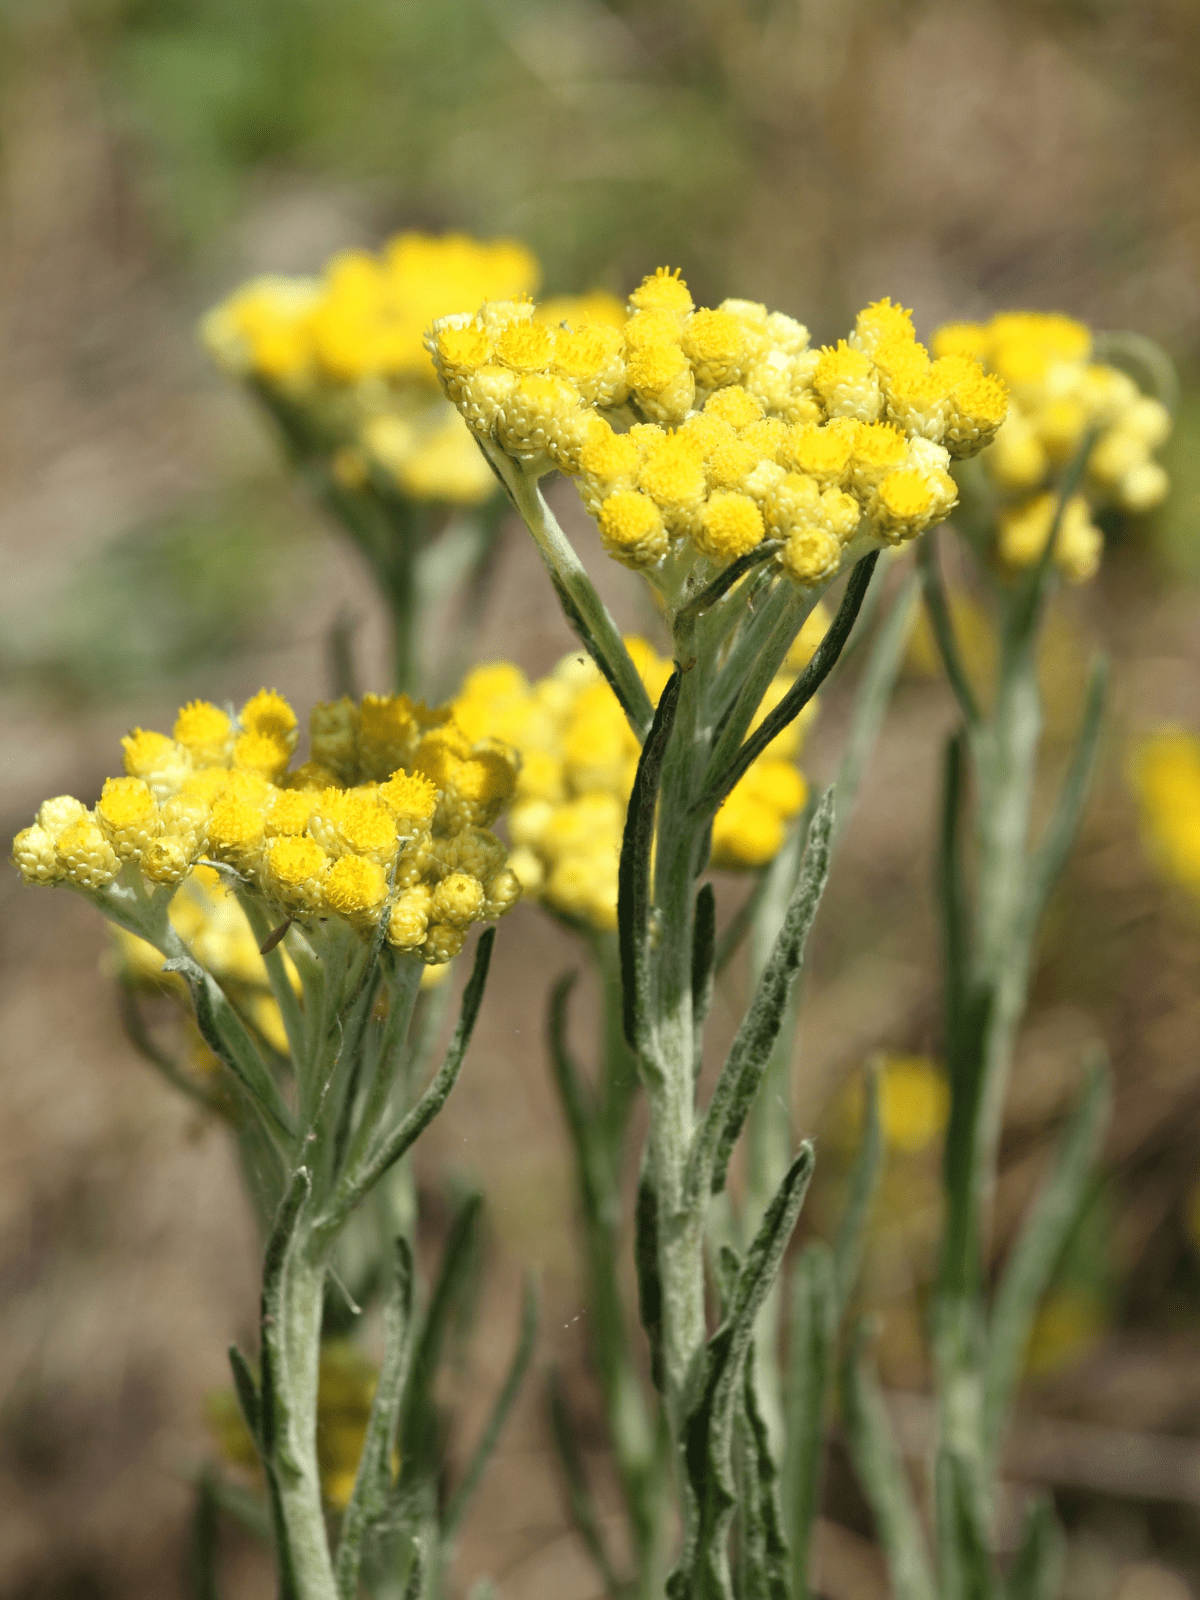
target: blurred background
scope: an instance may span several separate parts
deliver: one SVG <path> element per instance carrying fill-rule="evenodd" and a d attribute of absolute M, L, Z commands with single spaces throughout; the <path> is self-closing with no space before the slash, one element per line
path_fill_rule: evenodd
<path fill-rule="evenodd" d="M 1101 578 L 1060 604 L 1045 657 L 1050 762 L 1073 728 L 1087 655 L 1100 641 L 1115 659 L 1115 691 L 1100 782 L 1080 846 L 1050 917 L 1012 1096 L 999 1207 L 1000 1248 L 1035 1182 L 1089 1040 L 1108 1043 L 1119 1087 L 1105 1177 L 1040 1324 L 1009 1466 L 1013 1484 L 1049 1484 L 1071 1534 L 1070 1596 L 1182 1600 L 1200 1580 L 1200 903 L 1158 876 L 1141 839 L 1128 768 L 1138 737 L 1167 722 L 1200 730 L 1200 7 L 1192 0 L 99 0 L 0 0 L 0 830 L 9 838 L 47 793 L 94 797 L 129 726 L 164 727 L 185 698 L 241 699 L 266 683 L 303 707 L 328 693 L 327 639 L 339 618 L 353 628 L 365 685 L 384 688 L 383 624 L 364 572 L 289 481 L 259 415 L 205 362 L 194 333 L 200 314 L 251 273 L 316 271 L 333 251 L 413 227 L 521 236 L 545 263 L 545 290 L 626 289 L 659 263 L 681 266 L 700 304 L 734 293 L 801 317 L 820 341 L 842 334 L 858 305 L 886 293 L 914 308 L 918 330 L 1012 306 L 1052 309 L 1161 340 L 1180 366 L 1185 395 L 1167 460 L 1174 492 L 1154 517 L 1113 529 Z M 210 1453 L 203 1396 L 227 1380 L 224 1347 L 254 1325 L 255 1241 L 225 1140 L 137 1061 L 118 1027 L 99 918 L 72 896 L 37 894 L 0 874 L 0 1594 L 26 1600 L 185 1595 L 190 1471 Z M 937 960 L 928 885 L 939 748 L 954 711 L 915 648 L 821 915 L 797 1071 L 805 1131 L 820 1131 L 825 1162 L 807 1226 L 835 1214 L 838 1173 L 854 1133 L 853 1074 L 874 1051 L 887 1058 L 888 1186 L 864 1291 L 882 1313 L 884 1370 L 920 1454 L 921 1288 L 937 1213 Z M 586 1315 L 573 1265 L 571 1171 L 542 1051 L 539 998 L 572 952 L 532 906 L 506 923 L 469 1073 L 423 1152 L 433 1220 L 441 1170 L 478 1180 L 490 1199 L 490 1271 L 482 1329 L 459 1380 L 461 1427 L 469 1438 L 512 1345 L 521 1263 L 540 1265 L 547 1305 L 540 1359 L 562 1364 L 585 1423 L 584 1449 L 603 1484 L 598 1410 L 585 1373 Z M 589 1600 L 600 1591 L 565 1520 L 538 1382 L 531 1383 L 461 1548 L 458 1593 L 485 1571 L 520 1600 Z M 572 644 L 526 534 L 507 526 L 477 652 L 543 672 Z M 822 1532 L 822 1591 L 835 1600 L 886 1593 L 867 1515 L 835 1444 Z M 847 685 L 830 695 L 805 764 L 816 777 L 834 771 Z M 228 1596 L 268 1592 L 262 1554 L 229 1533 Z M 596 558 L 621 622 L 646 626 L 629 576 Z M 588 546 L 571 492 L 562 513 Z"/>

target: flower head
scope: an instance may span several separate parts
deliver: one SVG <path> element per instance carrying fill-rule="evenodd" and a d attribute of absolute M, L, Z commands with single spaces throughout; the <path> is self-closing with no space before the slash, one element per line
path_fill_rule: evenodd
<path fill-rule="evenodd" d="M 820 587 L 870 549 L 907 541 L 946 516 L 956 497 L 947 469 L 952 457 L 974 454 L 994 437 L 1007 409 L 1005 385 L 970 358 L 934 361 L 915 339 L 910 313 L 883 300 L 861 312 L 851 339 L 813 351 L 804 326 L 755 302 L 729 299 L 714 309 L 696 308 L 680 274 L 660 268 L 632 293 L 623 329 L 609 322 L 582 342 L 561 331 L 550 341 L 522 307 L 485 303 L 474 317 L 457 315 L 434 322 L 426 339 L 445 392 L 472 428 L 537 476 L 556 467 L 572 476 L 610 554 L 628 566 L 653 571 L 678 558 L 724 566 L 772 534 L 783 542 L 777 563 L 800 587 Z M 518 370 L 523 388 L 501 381 L 504 372 Z M 561 387 L 530 387 L 540 375 Z"/>
<path fill-rule="evenodd" d="M 1162 402 L 1141 393 L 1133 379 L 1116 367 L 1093 360 L 1093 334 L 1085 325 L 1061 314 L 1007 311 L 985 324 L 955 323 L 940 328 L 931 342 L 938 359 L 932 366 L 962 373 L 955 390 L 957 412 L 950 431 L 971 430 L 990 408 L 986 385 L 1001 383 L 1009 390 L 1008 412 L 980 459 L 990 478 L 1008 503 L 1002 513 L 996 555 L 1009 571 L 1032 565 L 1044 547 L 1055 505 L 1050 486 L 1088 438 L 1092 438 L 1082 493 L 1067 506 L 1053 558 L 1070 582 L 1084 582 L 1098 570 L 1103 540 L 1091 519 L 1091 509 L 1113 505 L 1131 514 L 1149 510 L 1165 497 L 1169 480 L 1153 454 L 1169 434 L 1172 419 Z"/>
<path fill-rule="evenodd" d="M 338 483 L 354 489 L 377 473 L 411 499 L 479 504 L 495 491 L 495 479 L 453 406 L 441 398 L 422 334 L 429 323 L 493 300 L 516 306 L 539 284 L 540 268 L 526 247 L 517 241 L 405 233 L 391 240 L 378 255 L 353 250 L 334 256 L 319 279 L 260 278 L 242 287 L 205 317 L 201 335 L 219 366 L 289 409 L 313 452 L 322 455 Z M 554 329 L 565 320 L 570 326 L 557 360 L 588 396 L 608 404 L 623 398 L 612 379 L 625 311 L 613 297 L 598 293 L 545 303 L 545 318 L 509 331 L 500 365 L 508 372 L 543 372 L 558 341 Z M 438 358 L 458 401 L 464 385 L 492 360 L 493 340 L 471 324 L 444 328 Z"/>
<path fill-rule="evenodd" d="M 147 889 L 191 883 L 209 860 L 225 864 L 281 915 L 311 926 L 333 917 L 369 933 L 405 894 L 404 913 L 386 928 L 392 946 L 438 963 L 459 948 L 471 921 L 500 915 L 514 903 L 519 889 L 490 826 L 514 794 L 519 762 L 513 750 L 489 737 L 469 738 L 453 721 L 449 707 L 434 711 L 403 696 L 346 700 L 313 708 L 308 762 L 288 771 L 297 736 L 296 717 L 281 695 L 264 690 L 247 702 L 236 719 L 196 703 L 182 709 L 175 727 L 193 738 L 191 743 L 139 730 L 124 741 L 127 775 L 109 779 L 93 811 L 67 796 L 43 803 L 36 822 L 14 840 L 13 860 L 29 883 L 62 882 L 103 895 L 122 873 L 135 875 Z M 416 917 L 411 890 L 429 889 L 424 915 Z M 443 880 L 453 887 L 439 898 Z"/>
<path fill-rule="evenodd" d="M 455 724 L 469 737 L 490 729 L 521 753 L 521 766 L 508 824 L 514 847 L 510 860 L 526 891 L 562 916 L 603 930 L 616 928 L 618 866 L 626 809 L 640 750 L 617 700 L 590 659 L 577 652 L 565 657 L 549 675 L 532 683 L 511 662 L 479 667 L 468 677 L 454 707 Z M 794 722 L 777 738 L 734 789 L 713 822 L 712 865 L 729 869 L 754 869 L 769 863 L 782 845 L 788 824 L 805 805 L 807 784 L 795 765 L 803 729 Z M 754 725 L 780 700 L 818 642 L 828 618 L 819 612 L 798 639 L 786 668 L 768 692 Z M 651 697 L 657 700 L 670 674 L 670 664 L 641 639 L 625 641 Z"/>

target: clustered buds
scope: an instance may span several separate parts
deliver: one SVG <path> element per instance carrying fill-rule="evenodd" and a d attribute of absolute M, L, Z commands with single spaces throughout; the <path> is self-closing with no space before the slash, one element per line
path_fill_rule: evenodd
<path fill-rule="evenodd" d="M 977 359 L 1007 384 L 1012 400 L 1007 418 L 981 459 L 991 479 L 1013 502 L 1001 511 L 997 553 L 1004 566 L 1016 571 L 1032 565 L 1045 547 L 1057 509 L 1057 496 L 1049 487 L 1091 434 L 1095 438 L 1088 455 L 1083 489 L 1065 507 L 1054 551 L 1054 562 L 1071 582 L 1087 581 L 1098 569 L 1104 541 L 1091 516 L 1092 508 L 1113 505 L 1129 513 L 1145 512 L 1161 502 L 1169 488 L 1166 472 L 1152 455 L 1170 434 L 1171 416 L 1161 401 L 1143 394 L 1127 372 L 1093 359 L 1093 335 L 1086 326 L 1061 314 L 1010 312 L 996 315 L 988 324 L 949 323 L 936 333 L 931 343 L 942 359 Z"/>
<path fill-rule="evenodd" d="M 973 455 L 992 440 L 1006 413 L 1006 386 L 972 358 L 954 354 L 933 360 L 915 338 L 910 314 L 884 299 L 861 312 L 848 342 L 813 350 L 803 325 L 754 301 L 726 300 L 716 310 L 695 308 L 683 278 L 662 268 L 631 294 L 624 327 L 581 320 L 548 326 L 528 300 L 489 301 L 475 314 L 456 313 L 433 322 L 427 342 L 444 389 L 476 434 L 493 441 L 535 477 L 555 468 L 572 476 L 611 556 L 634 568 L 654 569 L 679 551 L 724 566 L 770 537 L 782 541 L 781 566 L 802 587 L 823 585 L 867 548 L 903 544 L 948 514 L 958 494 L 948 470 L 952 458 Z"/>
<path fill-rule="evenodd" d="M 561 915 L 604 931 L 617 926 L 618 865 L 626 810 L 640 749 L 615 696 L 589 657 L 577 651 L 563 659 L 549 675 L 531 684 L 517 665 L 502 661 L 472 671 L 454 705 L 455 720 L 469 735 L 488 729 L 520 751 L 521 767 L 507 824 L 514 846 L 509 863 L 527 892 Z M 712 865 L 729 869 L 761 868 L 780 850 L 789 821 L 802 809 L 808 791 L 795 764 L 809 710 L 774 741 L 736 786 L 713 821 Z M 757 716 L 759 721 L 780 700 L 818 642 L 828 618 L 817 608 L 794 645 L 786 669 L 772 685 Z M 672 668 L 642 640 L 631 637 L 625 641 L 651 698 L 659 698 Z"/>
<path fill-rule="evenodd" d="M 204 701 L 182 707 L 172 737 L 138 729 L 123 740 L 125 775 L 109 779 L 92 811 L 68 796 L 45 801 L 34 824 L 16 836 L 12 858 L 27 881 L 102 891 L 127 868 L 151 885 L 178 885 L 203 859 L 227 864 L 284 915 L 308 923 L 336 916 L 367 935 L 386 914 L 388 943 L 435 965 L 459 953 L 471 922 L 499 917 L 517 901 L 521 887 L 491 826 L 514 792 L 518 763 L 513 751 L 491 739 L 470 740 L 446 708 L 432 710 L 402 695 L 318 704 L 311 714 L 309 759 L 289 771 L 297 740 L 296 717 L 283 697 L 265 690 L 248 701 L 237 718 Z"/>
<path fill-rule="evenodd" d="M 391 240 L 378 255 L 352 250 L 333 257 L 319 280 L 266 276 L 245 284 L 207 315 L 201 328 L 205 342 L 219 366 L 289 409 L 312 449 L 324 457 L 341 485 L 355 489 L 374 472 L 411 499 L 475 504 L 495 491 L 495 480 L 453 407 L 441 397 L 421 336 L 431 319 L 488 297 L 508 298 L 534 291 L 540 278 L 539 264 L 524 245 L 514 240 L 477 241 L 462 235 L 435 237 L 407 232 Z M 546 303 L 546 315 L 625 320 L 620 303 L 607 295 L 590 295 L 575 301 Z"/>

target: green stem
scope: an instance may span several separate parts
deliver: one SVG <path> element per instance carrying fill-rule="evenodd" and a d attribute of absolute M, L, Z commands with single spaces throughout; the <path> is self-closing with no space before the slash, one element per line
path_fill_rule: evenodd
<path fill-rule="evenodd" d="M 536 482 L 499 449 L 484 445 L 484 450 L 537 544 L 567 618 L 614 691 L 640 742 L 646 737 L 653 715 L 650 699 L 617 628 L 573 548 L 547 504 Z"/>

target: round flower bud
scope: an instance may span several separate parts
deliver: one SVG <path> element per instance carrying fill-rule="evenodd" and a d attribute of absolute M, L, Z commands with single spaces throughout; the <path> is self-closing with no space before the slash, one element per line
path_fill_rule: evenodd
<path fill-rule="evenodd" d="M 96 807 L 96 820 L 121 860 L 136 862 L 147 844 L 161 832 L 161 822 L 157 804 L 147 784 L 140 779 L 127 777 L 106 779 L 101 798 Z"/>
<path fill-rule="evenodd" d="M 433 892 L 432 915 L 436 920 L 466 927 L 480 914 L 484 900 L 484 890 L 478 879 L 463 872 L 455 872 L 445 877 Z"/>
<path fill-rule="evenodd" d="M 183 881 L 191 867 L 193 856 L 178 838 L 167 836 L 151 840 L 141 853 L 140 869 L 144 878 L 159 884 L 176 884 Z"/>
<path fill-rule="evenodd" d="M 425 941 L 432 907 L 433 891 L 427 884 L 418 884 L 401 891 L 391 902 L 386 936 L 389 943 L 404 951 L 417 951 Z"/>
<path fill-rule="evenodd" d="M 421 952 L 422 959 L 429 965 L 440 965 L 453 959 L 462 950 L 467 930 L 454 924 L 434 922 L 430 925 Z"/>
<path fill-rule="evenodd" d="M 302 916 L 315 914 L 323 908 L 325 883 L 330 871 L 330 861 L 326 852 L 311 838 L 302 835 L 276 837 L 269 842 L 264 852 L 263 871 L 263 885 L 266 893 L 290 914 Z"/>
<path fill-rule="evenodd" d="M 788 536 L 781 558 L 784 571 L 799 585 L 809 587 L 829 581 L 837 572 L 840 565 L 841 547 L 837 539 L 822 527 L 812 526 L 797 529 Z"/>
<path fill-rule="evenodd" d="M 601 539 L 605 549 L 623 564 L 635 568 L 653 565 L 666 554 L 669 542 L 661 511 L 650 497 L 637 491 L 619 491 L 606 499 L 601 506 L 598 520 Z"/>
<path fill-rule="evenodd" d="M 518 382 L 518 374 L 513 370 L 493 363 L 478 370 L 463 381 L 458 407 L 469 426 L 478 434 L 486 436 L 493 432 L 502 413 Z"/>
<path fill-rule="evenodd" d="M 703 416 L 723 421 L 738 431 L 762 419 L 764 415 L 763 403 L 740 385 L 732 385 L 718 390 L 708 397 L 703 409 Z"/>
<path fill-rule="evenodd" d="M 682 349 L 690 362 L 698 385 L 707 388 L 717 388 L 740 381 L 751 348 L 746 329 L 738 318 L 725 311 L 700 309 L 687 318 L 682 329 Z"/>
<path fill-rule="evenodd" d="M 936 513 L 940 496 L 925 475 L 917 469 L 905 467 L 888 472 L 871 504 L 871 519 L 877 532 L 890 543 L 896 544 L 911 538 L 928 526 Z"/>
<path fill-rule="evenodd" d="M 682 278 L 679 270 L 660 267 L 655 273 L 644 278 L 642 283 L 629 297 L 629 305 L 635 312 L 664 311 L 680 319 L 693 310 L 693 302 L 687 284 Z"/>
<path fill-rule="evenodd" d="M 228 861 L 238 866 L 252 866 L 264 836 L 262 808 L 231 794 L 219 799 L 213 807 L 209 821 L 208 844 L 211 853 L 219 859 Z"/>
<path fill-rule="evenodd" d="M 851 348 L 843 339 L 836 347 L 823 350 L 813 375 L 813 387 L 823 402 L 829 417 L 847 417 L 867 423 L 875 422 L 883 409 L 883 399 L 876 370 L 866 352 Z"/>
<path fill-rule="evenodd" d="M 174 740 L 188 751 L 194 764 L 199 767 L 224 764 L 228 757 L 232 727 L 229 716 L 218 707 L 208 702 L 196 700 L 188 703 L 179 711 L 174 728 Z"/>
<path fill-rule="evenodd" d="M 64 872 L 56 853 L 54 838 L 42 827 L 36 823 L 19 832 L 14 838 L 11 859 L 27 883 L 40 884 L 51 884 L 62 879 Z"/>
<path fill-rule="evenodd" d="M 368 926 L 377 920 L 387 897 L 388 887 L 386 873 L 377 862 L 348 854 L 333 863 L 323 881 L 324 899 L 328 909 L 357 926 Z"/>
<path fill-rule="evenodd" d="M 626 379 L 637 403 L 649 419 L 668 425 L 681 422 L 691 409 L 695 396 L 695 378 L 687 359 L 678 345 L 661 343 L 650 345 L 631 354 L 626 366 Z"/>
<path fill-rule="evenodd" d="M 1121 479 L 1117 487 L 1117 499 L 1122 509 L 1133 514 L 1140 514 L 1152 509 L 1164 500 L 1169 490 L 1169 480 L 1165 469 L 1157 462 L 1148 460 L 1139 463 L 1130 469 Z"/>
<path fill-rule="evenodd" d="M 55 842 L 67 827 L 87 816 L 87 808 L 78 800 L 71 796 L 63 795 L 45 800 L 40 807 L 37 816 L 37 824 Z"/>
<path fill-rule="evenodd" d="M 187 750 L 168 737 L 157 732 L 137 729 L 122 739 L 125 770 L 129 776 L 140 778 L 147 782 L 156 799 L 164 799 L 178 791 L 192 770 L 191 758 Z"/>
<path fill-rule="evenodd" d="M 297 740 L 297 720 L 291 707 L 285 699 L 276 692 L 262 689 L 242 706 L 239 718 L 241 732 L 255 734 L 280 741 L 290 750 L 294 748 Z"/>
<path fill-rule="evenodd" d="M 65 829 L 55 844 L 56 857 L 64 875 L 72 882 L 82 887 L 97 889 L 105 887 L 115 879 L 120 869 L 120 863 L 108 839 L 90 816 L 85 816 Z"/>
<path fill-rule="evenodd" d="M 514 907 L 522 894 L 522 881 L 510 866 L 498 871 L 485 885 L 485 898 L 479 915 L 484 919 L 493 920 L 505 914 Z"/>
<path fill-rule="evenodd" d="M 719 491 L 711 496 L 700 512 L 693 538 L 696 547 L 705 555 L 714 560 L 726 563 L 751 550 L 762 540 L 765 534 L 763 515 L 755 501 L 746 495 Z"/>

